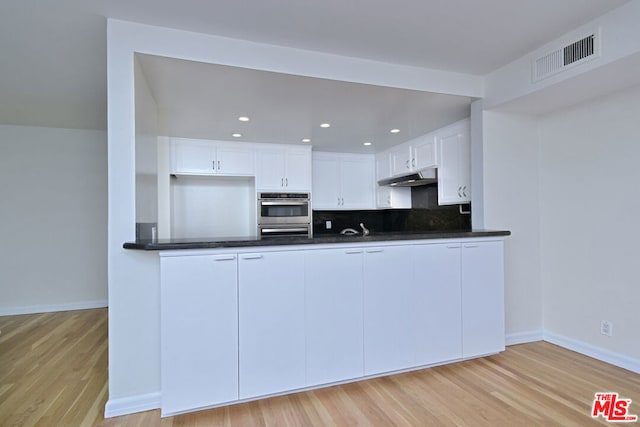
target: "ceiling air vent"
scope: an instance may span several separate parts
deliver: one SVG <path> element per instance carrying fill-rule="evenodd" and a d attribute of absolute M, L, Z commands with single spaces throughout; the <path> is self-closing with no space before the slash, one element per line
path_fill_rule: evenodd
<path fill-rule="evenodd" d="M 533 81 L 536 82 L 565 70 L 571 66 L 576 65 L 599 55 L 598 33 L 593 33 L 579 40 L 552 51 L 534 60 L 533 67 Z"/>

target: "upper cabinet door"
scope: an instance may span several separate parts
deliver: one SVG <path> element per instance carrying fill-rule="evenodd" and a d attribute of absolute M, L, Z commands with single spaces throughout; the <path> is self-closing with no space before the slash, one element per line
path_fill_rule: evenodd
<path fill-rule="evenodd" d="M 215 143 L 211 141 L 198 140 L 179 138 L 172 138 L 171 145 L 171 173 L 178 174 L 211 175 L 215 174 Z"/>
<path fill-rule="evenodd" d="M 404 175 L 411 172 L 411 153 L 411 148 L 408 144 L 403 144 L 390 152 L 391 176 L 397 176 Z"/>
<path fill-rule="evenodd" d="M 423 137 L 417 138 L 412 146 L 413 155 L 411 160 L 413 169 L 417 171 L 427 168 L 432 168 L 437 166 L 436 146 L 437 146 L 435 138 L 433 134 L 430 134 Z"/>
<path fill-rule="evenodd" d="M 387 152 L 377 154 L 375 158 L 376 180 L 377 181 L 391 177 L 391 171 L 390 154 Z"/>
<path fill-rule="evenodd" d="M 256 180 L 258 190 L 270 191 L 307 192 L 311 191 L 311 147 L 305 147 L 278 145 L 274 145 L 267 148 L 258 149 L 258 164 Z"/>
<path fill-rule="evenodd" d="M 346 209 L 370 209 L 374 208 L 374 182 L 373 159 L 369 156 L 352 156 L 342 159 L 340 166 L 340 181 L 342 205 L 341 208 Z"/>
<path fill-rule="evenodd" d="M 469 120 L 465 119 L 441 130 L 436 132 L 437 144 L 437 149 L 439 154 L 438 183 L 438 203 L 441 205 L 467 203 L 471 200 L 470 167 L 470 139 Z"/>
<path fill-rule="evenodd" d="M 375 205 L 374 174 L 374 159 L 372 155 L 363 155 L 336 153 L 313 153 L 313 209 L 335 210 L 346 209 L 373 209 Z"/>
<path fill-rule="evenodd" d="M 255 151 L 249 147 L 237 144 L 228 144 L 222 143 L 217 145 L 216 154 L 216 172 L 221 175 L 252 176 L 255 174 Z"/>
<path fill-rule="evenodd" d="M 288 191 L 302 191 L 307 192 L 311 191 L 312 183 L 312 159 L 310 147 L 289 147 L 285 149 L 285 189 Z"/>

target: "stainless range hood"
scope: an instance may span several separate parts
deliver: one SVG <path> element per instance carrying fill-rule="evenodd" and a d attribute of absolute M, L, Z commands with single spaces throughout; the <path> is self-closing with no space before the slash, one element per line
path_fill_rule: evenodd
<path fill-rule="evenodd" d="M 430 168 L 418 172 L 406 175 L 379 180 L 378 183 L 381 186 L 408 187 L 427 185 L 437 183 L 437 170 L 434 168 Z"/>

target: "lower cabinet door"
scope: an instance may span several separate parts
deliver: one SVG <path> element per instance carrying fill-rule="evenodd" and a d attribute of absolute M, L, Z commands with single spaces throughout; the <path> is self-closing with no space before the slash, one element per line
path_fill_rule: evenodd
<path fill-rule="evenodd" d="M 237 286 L 237 255 L 161 257 L 161 414 L 166 415 L 238 400 L 238 367 Z"/>
<path fill-rule="evenodd" d="M 412 246 L 399 246 L 395 247 L 365 248 L 364 253 L 364 374 L 369 375 L 413 367 L 415 338 L 414 333 L 416 328 L 412 308 L 415 297 L 412 281 Z"/>
<path fill-rule="evenodd" d="M 271 394 L 305 387 L 305 366 L 304 287 L 304 251 L 286 251 L 284 252 L 270 252 L 239 255 L 239 270 L 238 274 L 239 294 L 239 394 L 241 399 Z"/>
<path fill-rule="evenodd" d="M 463 354 L 465 358 L 485 355 L 503 351 L 505 347 L 504 292 L 504 264 L 503 241 L 491 241 L 489 242 L 471 242 L 462 244 L 462 288 Z"/>
<path fill-rule="evenodd" d="M 363 323 L 362 300 L 362 249 L 305 250 L 305 290 L 306 360 L 307 382 L 309 386 L 356 378 L 363 376 Z"/>
<path fill-rule="evenodd" d="M 415 289 L 414 309 L 416 314 L 415 323 L 415 366 L 426 365 L 462 358 L 461 273 L 461 243 L 456 243 L 442 244 L 419 245 L 414 247 L 414 277 L 413 282 Z"/>

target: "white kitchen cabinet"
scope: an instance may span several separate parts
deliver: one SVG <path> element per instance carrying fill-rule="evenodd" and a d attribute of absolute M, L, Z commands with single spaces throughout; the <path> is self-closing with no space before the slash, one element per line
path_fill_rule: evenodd
<path fill-rule="evenodd" d="M 505 349 L 504 296 L 504 264 L 503 241 L 490 241 L 488 242 L 471 242 L 462 244 L 462 341 L 463 357 L 467 358 L 480 356 L 499 352 Z"/>
<path fill-rule="evenodd" d="M 445 361 L 460 359 L 462 355 L 461 270 L 461 243 L 447 243 L 445 244 L 431 244 L 414 246 L 413 263 L 414 272 L 412 281 L 415 286 L 414 306 L 415 320 L 414 330 L 415 354 L 415 366 L 439 363 Z"/>
<path fill-rule="evenodd" d="M 415 290 L 413 280 L 412 246 L 395 246 L 391 247 L 368 248 L 364 249 L 364 292 L 363 296 L 364 306 L 364 375 L 370 375 L 402 369 L 414 366 L 415 324 L 413 309 L 415 297 Z"/>
<path fill-rule="evenodd" d="M 377 153 L 375 159 L 375 165 L 376 181 L 374 184 L 376 191 L 376 208 L 382 209 L 386 208 L 411 209 L 411 189 L 407 187 L 401 187 L 381 186 L 376 183 L 380 180 L 391 177 L 391 162 L 389 152 Z"/>
<path fill-rule="evenodd" d="M 258 149 L 258 165 L 256 179 L 257 187 L 259 191 L 298 191 L 309 192 L 311 189 L 311 147 L 306 147 L 290 145 L 270 145 Z"/>
<path fill-rule="evenodd" d="M 304 251 L 286 251 L 282 252 L 248 253 L 239 255 L 238 279 L 239 309 L 239 397 L 243 399 L 305 387 L 305 330 Z"/>
<path fill-rule="evenodd" d="M 161 408 L 164 415 L 238 400 L 238 354 L 237 267 L 236 254 L 166 257 L 161 257 L 161 387 L 162 393 Z"/>
<path fill-rule="evenodd" d="M 444 205 L 466 203 L 470 202 L 471 198 L 470 167 L 470 135 L 469 120 L 465 119 L 452 125 L 437 131 L 436 136 L 438 151 L 438 205 Z"/>
<path fill-rule="evenodd" d="M 313 153 L 313 193 L 313 209 L 322 210 L 374 209 L 374 158 L 370 155 L 359 155 L 336 153 Z"/>
<path fill-rule="evenodd" d="M 433 133 L 424 135 L 411 141 L 411 146 L 412 154 L 411 165 L 414 171 L 419 171 L 428 168 L 433 168 L 437 166 L 437 146 L 435 137 Z"/>
<path fill-rule="evenodd" d="M 435 168 L 437 165 L 437 143 L 433 132 L 413 139 L 394 148 L 389 152 L 390 162 L 390 176 L 399 176 L 420 171 L 429 168 Z"/>
<path fill-rule="evenodd" d="M 305 251 L 305 313 L 306 343 L 306 369 L 308 386 L 329 383 L 363 376 L 363 352 L 362 249 L 330 249 Z"/>
<path fill-rule="evenodd" d="M 196 175 L 248 176 L 253 176 L 255 172 L 255 152 L 251 146 L 240 143 L 233 143 L 218 141 L 201 140 L 181 138 L 171 138 L 171 174 Z"/>
<path fill-rule="evenodd" d="M 411 163 L 412 157 L 412 153 L 411 146 L 407 143 L 405 143 L 391 150 L 389 154 L 390 158 L 390 162 L 391 176 L 398 176 L 405 175 L 412 172 Z"/>

